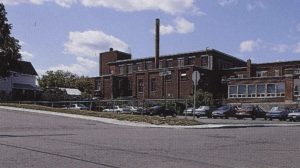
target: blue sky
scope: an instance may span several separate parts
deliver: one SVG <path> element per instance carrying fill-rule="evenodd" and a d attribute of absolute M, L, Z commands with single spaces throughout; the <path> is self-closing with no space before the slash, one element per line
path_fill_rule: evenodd
<path fill-rule="evenodd" d="M 98 59 L 99 52 L 107 51 L 111 47 L 118 50 L 132 53 L 133 58 L 149 57 L 154 55 L 154 34 L 155 18 L 161 18 L 161 54 L 170 54 L 202 50 L 207 47 L 219 50 L 245 60 L 250 58 L 255 63 L 279 61 L 300 60 L 300 0 L 294 0 L 164 0 L 0 0 L 6 6 L 8 20 L 13 26 L 12 35 L 21 41 L 22 48 L 21 52 L 24 60 L 31 61 L 37 70 L 41 74 L 48 70 L 67 70 L 80 75 L 98 76 Z"/>

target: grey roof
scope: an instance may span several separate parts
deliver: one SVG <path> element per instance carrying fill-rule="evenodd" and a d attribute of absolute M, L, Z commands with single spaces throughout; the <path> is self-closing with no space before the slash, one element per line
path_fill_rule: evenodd
<path fill-rule="evenodd" d="M 10 70 L 10 71 L 17 72 L 23 74 L 33 75 L 37 76 L 38 75 L 32 64 L 30 62 L 22 61 L 17 61 L 17 62 L 11 65 Z"/>
<path fill-rule="evenodd" d="M 231 58 L 234 59 L 236 59 L 240 61 L 245 62 L 244 60 L 237 58 L 233 56 L 220 51 L 215 49 L 210 49 L 206 50 L 203 50 L 187 52 L 173 54 L 163 55 L 158 56 L 161 58 L 165 58 L 184 55 L 190 55 L 198 53 L 211 52 L 216 52 Z M 141 61 L 146 60 L 144 61 L 154 59 L 154 56 L 150 56 L 152 57 L 146 57 L 134 59 L 119 60 L 112 62 L 108 62 L 108 64 L 117 63 L 134 62 L 136 62 Z"/>

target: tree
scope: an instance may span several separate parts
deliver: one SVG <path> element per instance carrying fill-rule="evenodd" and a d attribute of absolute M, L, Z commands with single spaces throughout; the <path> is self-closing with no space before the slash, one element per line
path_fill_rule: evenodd
<path fill-rule="evenodd" d="M 39 86 L 41 87 L 43 91 L 43 95 L 42 96 L 44 100 L 61 100 L 67 98 L 62 94 L 66 94 L 62 92 L 57 88 L 75 88 L 81 91 L 82 92 L 81 97 L 82 98 L 89 98 L 92 93 L 94 87 L 93 83 L 88 77 L 84 76 L 79 76 L 70 72 L 66 71 L 58 70 L 56 71 L 47 71 L 45 75 L 42 75 L 42 77 L 38 79 Z"/>
<path fill-rule="evenodd" d="M 206 91 L 204 91 L 201 89 L 200 89 L 196 91 L 196 103 L 195 101 L 196 107 L 202 106 L 200 105 L 204 106 L 205 105 L 210 106 L 214 104 L 213 95 L 210 93 Z M 189 104 L 193 104 L 194 98 L 193 96 L 189 96 L 188 98 L 188 102 Z"/>
<path fill-rule="evenodd" d="M 22 48 L 21 47 L 18 43 L 20 42 L 18 40 L 11 36 L 11 33 L 12 25 L 8 23 L 8 20 L 6 16 L 7 13 L 3 4 L 4 3 L 0 3 L 0 77 L 5 77 L 9 75 L 8 73 L 10 68 L 15 62 L 21 59 L 21 55 L 18 51 Z"/>

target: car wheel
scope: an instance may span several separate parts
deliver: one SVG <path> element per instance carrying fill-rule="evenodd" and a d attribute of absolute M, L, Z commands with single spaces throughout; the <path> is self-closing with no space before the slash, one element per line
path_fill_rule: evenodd
<path fill-rule="evenodd" d="M 269 118 L 270 121 L 272 121 L 272 118 Z"/>
<path fill-rule="evenodd" d="M 211 117 L 214 119 L 217 119 L 217 117 L 215 116 Z"/>
<path fill-rule="evenodd" d="M 178 115 L 175 113 L 173 113 L 172 117 L 176 117 Z"/>
<path fill-rule="evenodd" d="M 226 116 L 225 115 L 225 119 L 228 119 L 230 117 Z"/>
<path fill-rule="evenodd" d="M 163 117 L 165 115 L 162 113 L 160 113 L 160 117 Z"/>
<path fill-rule="evenodd" d="M 256 120 L 256 116 L 252 116 L 252 120 Z"/>

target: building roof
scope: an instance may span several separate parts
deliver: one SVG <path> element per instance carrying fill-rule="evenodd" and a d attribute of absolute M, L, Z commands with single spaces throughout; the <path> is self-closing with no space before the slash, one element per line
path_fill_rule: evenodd
<path fill-rule="evenodd" d="M 37 76 L 38 75 L 32 64 L 30 62 L 22 61 L 17 61 L 16 63 L 11 66 L 10 71 L 17 72 L 23 74 L 33 75 Z"/>
<path fill-rule="evenodd" d="M 65 92 L 69 95 L 76 96 L 80 96 L 81 95 L 81 91 L 77 89 L 71 88 L 59 88 L 60 90 L 65 91 L 67 91 Z"/>
<path fill-rule="evenodd" d="M 220 51 L 215 49 L 208 49 L 206 50 L 192 51 L 190 52 L 180 53 L 164 55 L 160 55 L 159 58 L 179 57 L 183 55 L 189 55 L 201 53 L 210 52 L 215 52 L 220 54 L 225 55 L 230 58 L 233 59 L 240 60 L 238 61 L 245 62 L 244 60 L 237 58 L 233 56 Z M 156 57 L 152 56 L 150 57 L 146 57 L 134 59 L 119 60 L 111 62 L 108 62 L 108 64 L 119 63 L 124 63 L 129 62 L 127 63 L 133 62 L 137 62 L 142 61 L 151 60 L 155 58 Z"/>

